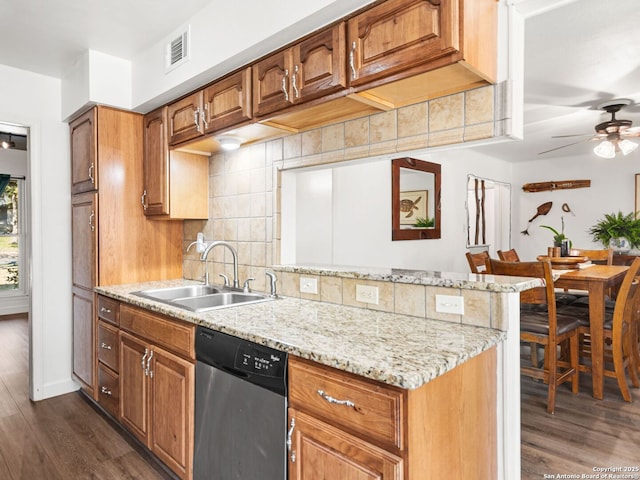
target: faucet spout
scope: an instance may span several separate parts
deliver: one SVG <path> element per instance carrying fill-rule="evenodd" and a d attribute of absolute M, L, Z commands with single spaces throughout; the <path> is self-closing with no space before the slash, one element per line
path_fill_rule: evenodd
<path fill-rule="evenodd" d="M 235 288 L 239 288 L 238 269 L 238 258 L 236 250 L 234 249 L 232 245 L 224 241 L 213 241 L 207 245 L 205 249 L 201 255 L 201 261 L 206 261 L 208 255 L 211 250 L 215 247 L 220 245 L 225 247 L 230 250 L 233 258 L 233 275 L 234 273 L 233 286 Z"/>

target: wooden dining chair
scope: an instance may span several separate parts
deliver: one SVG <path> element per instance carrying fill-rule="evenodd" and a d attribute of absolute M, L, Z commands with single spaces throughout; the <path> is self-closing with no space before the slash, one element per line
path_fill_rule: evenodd
<path fill-rule="evenodd" d="M 524 291 L 520 293 L 520 340 L 529 344 L 533 343 L 544 346 L 545 358 L 543 364 L 521 365 L 521 374 L 543 380 L 548 386 L 547 411 L 554 414 L 557 386 L 570 380 L 572 393 L 577 394 L 579 386 L 578 329 L 580 324 L 577 318 L 557 313 L 551 266 L 550 261 L 526 262 L 511 262 L 489 259 L 486 266 L 490 274 L 541 278 L 544 282 L 544 286 Z M 558 358 L 560 346 L 568 344 L 568 362 Z"/>
<path fill-rule="evenodd" d="M 517 262 L 521 261 L 515 249 L 512 249 L 508 250 L 498 250 L 497 253 L 500 260 L 505 261 L 513 262 Z"/>
<path fill-rule="evenodd" d="M 483 251 L 478 253 L 473 253 L 467 252 L 466 255 L 467 260 L 472 273 L 478 274 L 481 273 L 485 273 L 486 269 L 486 261 L 489 257 L 489 253 L 487 251 Z"/>
<path fill-rule="evenodd" d="M 582 256 L 587 258 L 593 263 L 599 264 L 612 265 L 613 261 L 613 250 L 609 248 L 610 249 L 583 249 L 571 248 L 569 252 L 570 256 Z"/>
<path fill-rule="evenodd" d="M 625 371 L 628 372 L 633 387 L 640 387 L 639 375 L 640 361 L 638 350 L 638 314 L 640 307 L 640 257 L 634 260 L 626 273 L 618 292 L 618 296 L 613 310 L 607 310 L 604 326 L 605 362 L 604 375 L 616 379 L 622 396 L 625 401 L 631 402 L 632 398 L 627 383 Z M 580 356 L 579 371 L 591 374 L 591 362 L 589 316 L 588 309 L 574 307 L 571 313 L 579 319 L 581 324 L 579 328 Z M 571 312 L 571 307 L 564 312 Z"/>

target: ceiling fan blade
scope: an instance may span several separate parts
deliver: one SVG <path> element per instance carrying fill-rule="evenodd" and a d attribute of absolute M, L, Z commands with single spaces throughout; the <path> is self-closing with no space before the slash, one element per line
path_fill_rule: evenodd
<path fill-rule="evenodd" d="M 553 136 L 550 138 L 567 138 L 574 137 L 587 136 L 591 136 L 595 135 L 592 133 L 588 133 L 590 134 L 582 134 L 564 135 Z"/>
<path fill-rule="evenodd" d="M 538 153 L 537 155 L 540 155 L 548 153 L 564 148 L 581 143 L 587 142 L 588 141 L 592 139 L 585 139 L 579 141 L 567 144 L 557 147 L 544 151 Z"/>

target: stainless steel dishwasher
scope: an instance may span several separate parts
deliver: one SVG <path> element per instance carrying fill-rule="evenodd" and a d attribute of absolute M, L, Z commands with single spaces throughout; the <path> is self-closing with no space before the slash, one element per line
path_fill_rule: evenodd
<path fill-rule="evenodd" d="M 286 480 L 287 462 L 286 455 L 287 387 L 286 382 L 287 354 L 270 348 L 202 327 L 198 327 L 196 335 L 196 373 L 194 475 L 194 480 Z"/>

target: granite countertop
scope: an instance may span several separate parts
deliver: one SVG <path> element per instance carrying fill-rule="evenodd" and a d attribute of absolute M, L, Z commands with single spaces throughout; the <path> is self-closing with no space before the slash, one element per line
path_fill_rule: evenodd
<path fill-rule="evenodd" d="M 136 296 L 130 293 L 139 290 L 198 283 L 187 280 L 179 279 L 159 282 L 95 287 L 97 293 L 182 320 L 233 335 L 326 365 L 406 389 L 415 389 L 504 340 L 506 333 L 498 330 L 440 321 L 287 297 L 280 297 L 272 301 L 230 307 L 206 312 L 196 313 Z"/>
<path fill-rule="evenodd" d="M 271 270 L 282 272 L 305 274 L 310 275 L 329 276 L 411 284 L 488 291 L 502 293 L 519 292 L 543 285 L 541 279 L 526 277 L 512 277 L 500 275 L 481 274 L 388 268 L 379 268 L 344 266 L 307 265 L 274 265 Z"/>

